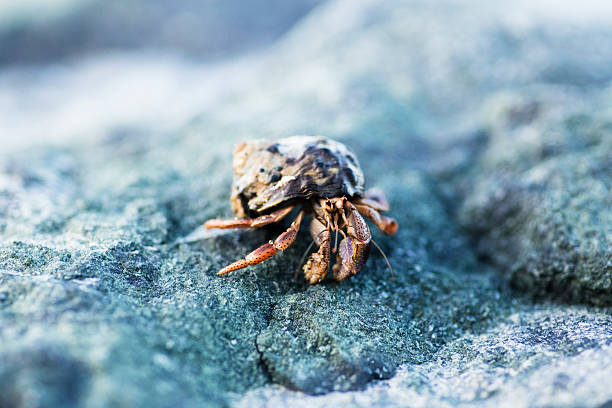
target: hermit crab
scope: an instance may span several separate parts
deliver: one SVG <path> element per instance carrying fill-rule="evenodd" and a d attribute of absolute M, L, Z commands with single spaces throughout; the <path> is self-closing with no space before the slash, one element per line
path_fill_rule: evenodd
<path fill-rule="evenodd" d="M 300 208 L 289 228 L 274 240 L 264 244 L 241 259 L 221 269 L 217 275 L 222 275 L 263 261 L 288 248 L 295 241 L 304 215 L 311 214 L 310 233 L 319 250 L 313 253 L 303 267 L 305 278 L 310 284 L 321 282 L 328 273 L 331 255 L 336 253 L 336 263 L 332 268 L 334 280 L 342 281 L 356 274 L 364 265 L 369 255 L 372 240 L 369 228 L 363 217 L 369 218 L 386 234 L 393 235 L 399 226 L 396 221 L 379 213 L 389 210 L 389 205 L 383 194 L 374 190 L 364 191 L 364 177 L 354 153 L 343 144 L 323 137 L 305 136 L 294 136 L 276 141 L 260 140 L 241 142 L 235 148 L 233 160 L 234 178 L 230 199 L 232 211 L 237 218 L 228 220 L 212 219 L 205 222 L 205 228 L 257 228 L 281 221 L 294 209 Z M 338 248 L 338 232 L 343 236 Z M 332 248 L 332 235 L 335 231 L 335 242 Z"/>

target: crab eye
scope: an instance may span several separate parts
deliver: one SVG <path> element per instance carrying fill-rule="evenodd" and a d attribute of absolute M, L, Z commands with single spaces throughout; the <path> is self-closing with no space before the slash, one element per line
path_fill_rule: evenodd
<path fill-rule="evenodd" d="M 327 200 L 326 203 L 327 206 L 331 206 L 331 201 L 329 200 Z"/>

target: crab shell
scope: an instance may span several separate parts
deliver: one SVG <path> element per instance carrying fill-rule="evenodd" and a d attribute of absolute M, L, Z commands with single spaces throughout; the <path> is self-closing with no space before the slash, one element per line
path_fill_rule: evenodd
<path fill-rule="evenodd" d="M 309 136 L 294 136 L 276 141 L 264 140 L 243 141 L 236 146 L 233 159 L 234 178 L 231 197 L 231 209 L 238 218 L 255 217 L 279 208 L 292 201 L 314 198 L 328 198 L 346 196 L 350 198 L 364 195 L 364 176 L 354 153 L 343 144 L 323 137 Z"/>

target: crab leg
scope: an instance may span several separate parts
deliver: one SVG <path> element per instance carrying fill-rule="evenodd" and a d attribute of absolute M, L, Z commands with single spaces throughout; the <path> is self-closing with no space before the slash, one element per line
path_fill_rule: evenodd
<path fill-rule="evenodd" d="M 356 204 L 355 206 L 358 212 L 365 216 L 374 222 L 385 234 L 390 235 L 394 235 L 398 228 L 398 224 L 396 220 L 382 215 L 377 211 L 371 207 L 363 204 Z"/>
<path fill-rule="evenodd" d="M 285 251 L 295 240 L 305 211 L 301 210 L 288 229 L 277 237 L 275 241 L 271 241 L 261 246 L 250 253 L 243 259 L 237 261 L 225 267 L 218 272 L 217 275 L 222 275 L 251 265 L 255 265 L 268 259 L 276 254 L 277 250 Z"/>
<path fill-rule="evenodd" d="M 370 230 L 367 224 L 354 205 L 349 202 L 345 204 L 348 211 L 345 223 L 347 232 L 346 237 L 341 241 L 337 257 L 337 262 L 332 268 L 335 281 L 342 281 L 356 274 L 365 264 L 369 256 L 371 240 Z"/>
<path fill-rule="evenodd" d="M 220 229 L 241 228 L 256 228 L 280 221 L 290 213 L 295 208 L 295 204 L 290 206 L 285 207 L 269 214 L 260 216 L 260 217 L 249 219 L 250 218 L 242 219 L 229 219 L 225 220 L 219 219 L 211 219 L 206 221 L 204 225 L 206 229 L 211 229 L 216 228 Z"/>
<path fill-rule="evenodd" d="M 377 211 L 387 212 L 390 208 L 389 204 L 384 193 L 377 189 L 371 189 L 366 191 L 364 197 L 356 200 L 355 204 L 365 205 Z"/>

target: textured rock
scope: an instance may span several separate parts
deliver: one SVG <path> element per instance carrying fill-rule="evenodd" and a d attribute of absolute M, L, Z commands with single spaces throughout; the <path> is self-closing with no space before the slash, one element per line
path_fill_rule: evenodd
<path fill-rule="evenodd" d="M 570 112 L 549 100 L 510 100 L 498 101 L 499 113 L 491 118 L 490 141 L 475 167 L 465 194 L 467 198 L 459 213 L 461 223 L 476 236 L 479 253 L 494 261 L 507 276 L 516 289 L 542 297 L 552 297 L 566 301 L 612 306 L 612 132 L 609 117 L 588 112 Z"/>
<path fill-rule="evenodd" d="M 363 391 L 333 392 L 323 396 L 309 396 L 277 387 L 266 387 L 251 391 L 244 397 L 235 401 L 233 406 L 285 406 L 306 407 L 315 406 L 338 407 L 351 406 L 362 407 L 381 406 L 400 407 L 404 406 L 425 407 L 430 406 L 457 407 L 575 406 L 603 406 L 610 401 L 610 394 L 601 384 L 607 384 L 612 356 L 611 346 L 612 322 L 609 315 L 581 309 L 546 307 L 528 311 L 520 309 L 499 321 L 499 325 L 482 335 L 468 335 L 445 346 L 427 363 L 405 365 L 392 379 L 373 383 Z"/>
<path fill-rule="evenodd" d="M 142 56 L 100 57 L 21 72 L 0 71 L 0 121 L 11 136 L 0 156 L 0 405 L 5 406 L 320 406 L 390 406 L 599 406 L 612 399 L 609 382 L 611 324 L 610 311 L 610 120 L 605 107 L 609 97 L 612 31 L 593 15 L 580 22 L 571 15 L 548 15 L 536 5 L 527 7 L 449 2 L 376 2 L 348 0 L 324 3 L 272 47 L 234 61 L 199 68 L 179 60 L 165 64 Z M 350 281 L 312 286 L 290 279 L 310 241 L 305 230 L 292 248 L 259 265 L 218 278 L 215 271 L 284 231 L 282 225 L 253 231 L 202 232 L 199 226 L 209 217 L 230 216 L 231 152 L 236 141 L 257 137 L 275 138 L 295 134 L 323 134 L 351 145 L 360 160 L 368 185 L 385 190 L 400 227 L 396 237 L 375 236 L 396 271 L 392 279 L 381 256 L 374 251 L 364 270 Z M 14 151 L 22 140 L 42 140 L 48 144 Z M 566 303 L 533 303 L 549 297 Z M 567 303 L 597 304 L 593 309 Z"/>
<path fill-rule="evenodd" d="M 339 284 L 319 285 L 277 299 L 270 314 L 268 327 L 257 338 L 257 346 L 262 355 L 262 360 L 274 382 L 311 393 L 323 393 L 332 390 L 359 389 L 372 380 L 391 376 L 399 364 L 406 362 L 416 363 L 426 361 L 442 344 L 468 330 L 479 330 L 504 309 L 506 302 L 495 289 L 486 275 L 479 274 L 464 242 L 457 238 L 457 232 L 449 228 L 450 222 L 428 183 L 417 173 L 396 174 L 402 187 L 392 193 L 400 225 L 412 227 L 401 229 L 394 238 L 381 240 L 397 271 L 392 280 L 381 259 L 375 256 L 368 263 L 368 267 L 348 285 Z M 430 248 L 438 245 L 437 241 L 445 243 L 449 253 Z M 456 260 L 451 256 L 461 254 L 469 259 Z M 400 210 L 410 209 L 409 214 Z"/>

